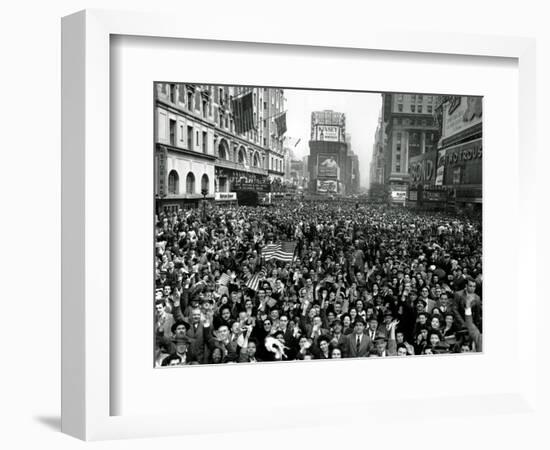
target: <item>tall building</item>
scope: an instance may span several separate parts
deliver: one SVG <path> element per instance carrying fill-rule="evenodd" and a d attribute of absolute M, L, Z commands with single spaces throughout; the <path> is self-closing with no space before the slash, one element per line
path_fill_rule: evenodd
<path fill-rule="evenodd" d="M 280 182 L 284 173 L 284 130 L 277 130 L 277 118 L 284 113 L 284 92 L 280 89 L 257 88 L 230 86 L 202 85 L 183 83 L 157 83 L 155 87 L 155 173 L 156 177 L 155 192 L 160 208 L 172 209 L 196 207 L 206 191 L 206 198 L 212 200 L 234 200 L 238 190 L 250 189 L 260 192 L 269 192 L 273 183 Z M 250 94 L 252 98 L 251 123 L 246 131 L 238 132 L 237 112 L 233 110 L 233 100 Z"/>
<path fill-rule="evenodd" d="M 377 128 L 375 133 L 371 159 L 369 169 L 369 198 L 374 201 L 379 202 L 383 202 L 386 200 L 385 179 L 384 175 L 385 165 L 384 159 L 385 155 L 385 146 L 387 141 L 385 131 L 385 125 L 383 119 L 383 114 L 382 110 L 378 120 Z"/>
<path fill-rule="evenodd" d="M 308 164 L 309 180 L 309 192 L 323 195 L 334 194 L 346 194 L 347 160 L 348 147 L 345 138 L 345 114 L 328 110 L 321 111 L 312 112 L 311 119 L 311 137 L 309 144 L 310 151 Z"/>
<path fill-rule="evenodd" d="M 409 181 L 409 161 L 414 157 L 436 149 L 439 138 L 439 126 L 434 116 L 435 108 L 439 97 L 433 95 L 396 93 L 382 94 L 383 100 L 383 118 L 385 133 L 383 183 L 391 201 L 395 203 L 405 203 L 407 196 L 407 189 Z"/>

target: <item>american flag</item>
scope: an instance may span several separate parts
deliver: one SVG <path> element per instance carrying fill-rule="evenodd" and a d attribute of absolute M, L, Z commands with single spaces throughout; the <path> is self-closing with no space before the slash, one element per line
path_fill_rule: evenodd
<path fill-rule="evenodd" d="M 274 244 L 269 244 L 265 246 L 262 250 L 262 255 L 265 259 L 267 261 L 271 259 L 276 259 L 287 262 L 291 262 L 293 260 L 296 247 L 296 242 L 292 241 L 285 241 L 285 242 Z"/>
<path fill-rule="evenodd" d="M 259 287 L 261 280 L 263 280 L 264 279 L 266 274 L 265 269 L 262 268 L 259 272 L 255 274 L 246 282 L 246 286 L 251 289 L 255 291 L 257 291 Z"/>
<path fill-rule="evenodd" d="M 218 281 L 218 283 L 221 285 L 227 285 L 230 279 L 230 276 L 223 272 Z"/>

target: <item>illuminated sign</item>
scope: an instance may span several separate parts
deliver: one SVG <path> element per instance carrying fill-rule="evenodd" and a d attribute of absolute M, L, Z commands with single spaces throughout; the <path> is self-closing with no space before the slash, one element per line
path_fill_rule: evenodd
<path fill-rule="evenodd" d="M 326 193 L 337 193 L 338 191 L 338 182 L 334 180 L 317 180 L 317 192 Z"/>

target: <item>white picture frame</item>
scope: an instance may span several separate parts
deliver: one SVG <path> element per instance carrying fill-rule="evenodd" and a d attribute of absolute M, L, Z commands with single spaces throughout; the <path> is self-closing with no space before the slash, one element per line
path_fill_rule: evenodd
<path fill-rule="evenodd" d="M 188 21 L 183 29 L 180 20 L 169 15 L 87 10 L 63 18 L 62 25 L 62 383 L 62 431 L 83 440 L 147 437 L 229 430 L 263 429 L 267 427 L 310 426 L 335 415 L 322 408 L 300 404 L 299 399 L 291 402 L 293 413 L 282 407 L 275 407 L 269 425 L 264 425 L 267 411 L 261 411 L 247 423 L 222 423 L 218 420 L 202 421 L 185 414 L 170 413 L 112 415 L 111 394 L 115 386 L 111 379 L 110 314 L 111 226 L 110 189 L 113 175 L 110 169 L 110 113 L 112 93 L 110 89 L 111 37 L 115 35 L 222 41 L 263 44 L 277 44 L 331 48 L 332 52 L 347 49 L 366 49 L 381 52 L 406 52 L 411 55 L 442 54 L 469 57 L 495 57 L 516 60 L 518 65 L 518 82 L 519 148 L 535 149 L 535 44 L 534 39 L 430 33 L 410 33 L 374 30 L 364 32 L 329 34 L 313 26 L 302 29 L 286 29 L 284 34 L 275 26 L 234 27 L 230 21 L 221 21 L 214 27 L 202 28 L 198 22 Z M 509 411 L 518 414 L 542 414 L 537 399 L 537 366 L 536 345 L 532 343 L 532 327 L 526 337 L 528 311 L 537 308 L 536 289 L 528 286 L 528 291 L 513 327 L 521 330 L 514 344 L 526 349 L 518 356 L 520 364 L 515 382 L 499 394 L 486 395 L 475 393 L 469 396 L 443 398 L 427 394 L 423 400 L 405 395 L 386 404 L 377 401 L 367 408 L 352 399 L 343 403 L 349 421 L 353 422 L 353 413 L 361 408 L 366 417 L 373 418 L 382 411 L 386 418 L 395 416 L 396 420 L 405 412 L 415 410 L 426 412 L 450 401 L 453 413 L 447 416 L 467 416 L 473 401 L 479 414 L 491 415 Z M 528 182 L 529 174 L 535 171 L 535 152 L 528 151 L 519 161 L 520 178 L 517 195 L 513 200 L 524 220 L 518 225 L 522 238 L 521 243 L 514 241 L 513 254 L 524 260 L 536 261 L 536 235 L 530 232 L 535 226 L 535 187 Z M 518 265 L 518 277 L 527 276 L 527 270 L 535 270 L 531 264 L 529 269 Z M 387 361 L 394 368 L 399 367 L 397 360 Z M 440 364 L 451 364 L 450 359 L 442 358 Z M 512 290 L 515 304 L 518 293 Z"/>

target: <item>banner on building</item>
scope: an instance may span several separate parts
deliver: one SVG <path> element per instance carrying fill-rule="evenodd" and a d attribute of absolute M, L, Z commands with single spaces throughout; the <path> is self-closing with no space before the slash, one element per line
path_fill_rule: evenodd
<path fill-rule="evenodd" d="M 253 108 L 253 92 L 251 91 L 232 100 L 232 106 L 235 126 L 235 130 L 239 135 L 255 128 Z"/>
<path fill-rule="evenodd" d="M 284 112 L 284 113 L 275 118 L 275 121 L 277 129 L 277 134 L 278 136 L 282 136 L 287 130 L 286 119 L 286 112 Z"/>
<path fill-rule="evenodd" d="M 338 155 L 332 154 L 318 154 L 318 176 L 326 178 L 339 178 L 339 173 L 340 169 L 338 163 Z"/>
<path fill-rule="evenodd" d="M 317 180 L 317 192 L 322 193 L 337 193 L 338 191 L 338 182 L 335 180 Z"/>
<path fill-rule="evenodd" d="M 158 193 L 159 197 L 164 198 L 167 194 L 167 149 L 164 147 L 160 147 L 158 154 Z"/>

